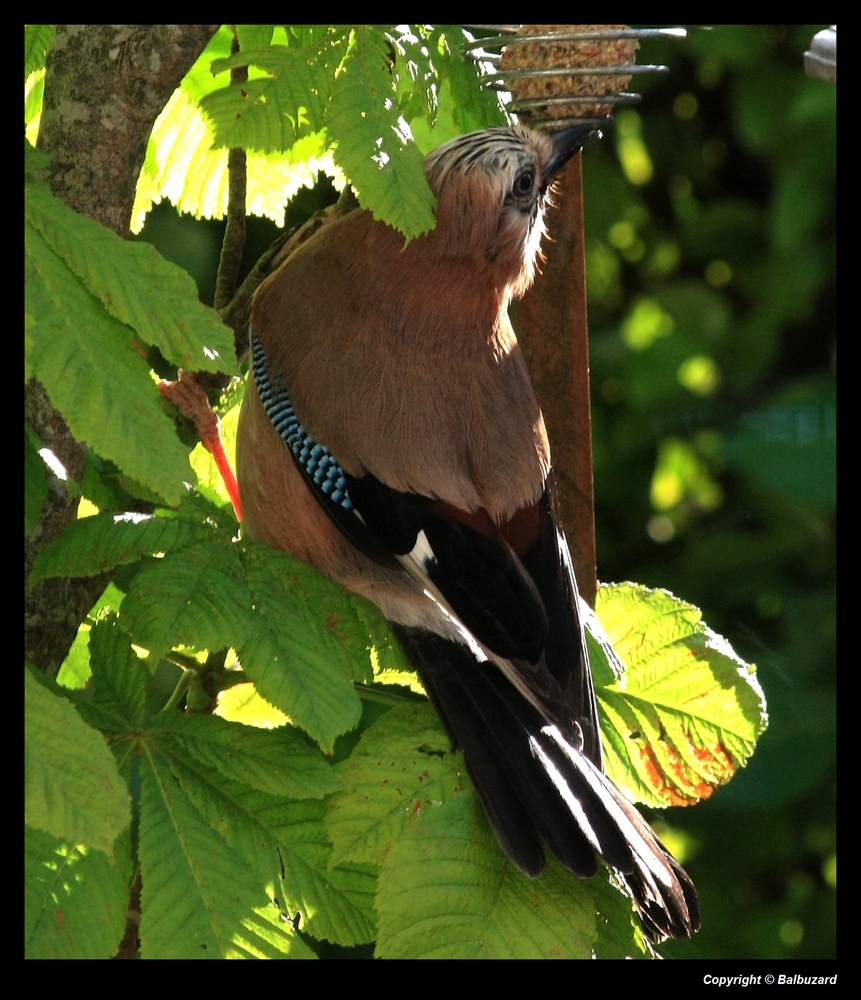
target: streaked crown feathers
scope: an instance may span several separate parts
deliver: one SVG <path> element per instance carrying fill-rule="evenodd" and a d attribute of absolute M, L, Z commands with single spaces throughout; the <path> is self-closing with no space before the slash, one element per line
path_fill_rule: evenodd
<path fill-rule="evenodd" d="M 511 286 L 515 295 L 521 294 L 532 281 L 535 259 L 544 230 L 542 214 L 550 178 L 545 172 L 554 152 L 550 136 L 518 126 L 502 126 L 462 135 L 435 149 L 425 158 L 425 172 L 438 200 L 438 228 L 450 252 L 466 255 L 479 254 L 501 271 L 500 277 Z"/>

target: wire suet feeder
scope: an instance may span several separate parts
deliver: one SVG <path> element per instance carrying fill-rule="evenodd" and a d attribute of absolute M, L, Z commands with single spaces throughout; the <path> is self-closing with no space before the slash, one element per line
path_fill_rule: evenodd
<path fill-rule="evenodd" d="M 617 105 L 639 104 L 640 94 L 625 91 L 633 76 L 668 72 L 668 67 L 660 65 L 636 65 L 635 59 L 641 38 L 685 38 L 685 28 L 671 27 L 633 29 L 624 25 L 464 25 L 469 30 L 493 30 L 495 35 L 478 39 L 464 46 L 468 56 L 494 68 L 479 78 L 489 88 L 510 93 L 513 97 L 507 108 L 524 124 L 555 130 L 581 124 L 604 125 Z"/>

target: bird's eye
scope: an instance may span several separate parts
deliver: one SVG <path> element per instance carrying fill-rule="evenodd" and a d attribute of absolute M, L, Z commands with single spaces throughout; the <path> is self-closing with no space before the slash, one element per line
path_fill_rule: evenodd
<path fill-rule="evenodd" d="M 533 170 L 525 170 L 516 177 L 513 185 L 512 192 L 515 197 L 520 198 L 524 198 L 531 195 L 534 187 L 535 177 Z"/>

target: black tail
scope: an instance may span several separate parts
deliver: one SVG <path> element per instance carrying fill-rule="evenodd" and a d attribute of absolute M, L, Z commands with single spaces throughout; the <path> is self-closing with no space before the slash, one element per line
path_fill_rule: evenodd
<path fill-rule="evenodd" d="M 463 750 L 466 766 L 504 853 L 526 874 L 535 878 L 544 870 L 546 845 L 566 868 L 583 879 L 596 874 L 598 854 L 613 867 L 631 892 L 646 932 L 654 939 L 691 936 L 700 926 L 698 898 L 691 880 L 658 839 L 643 818 L 610 780 L 585 756 L 570 735 L 563 735 L 511 686 L 494 665 L 478 663 L 468 648 L 424 631 L 394 627 L 448 731 L 453 744 Z"/>

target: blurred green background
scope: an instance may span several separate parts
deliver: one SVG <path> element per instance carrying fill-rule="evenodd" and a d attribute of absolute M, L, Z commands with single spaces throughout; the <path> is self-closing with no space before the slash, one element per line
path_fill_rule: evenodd
<path fill-rule="evenodd" d="M 805 26 L 726 26 L 690 31 L 686 42 L 644 42 L 638 61 L 668 64 L 671 75 L 637 79 L 643 102 L 636 110 L 620 110 L 611 139 L 584 157 L 599 577 L 663 587 L 702 608 L 705 621 L 757 667 L 771 721 L 749 766 L 708 802 L 662 815 L 687 841 L 680 851 L 703 899 L 703 930 L 691 944 L 667 946 L 668 954 L 731 957 L 829 957 L 835 954 L 835 342 L 836 86 L 804 75 L 803 54 L 822 25 Z"/>
<path fill-rule="evenodd" d="M 668 64 L 670 75 L 634 79 L 643 104 L 617 112 L 615 127 L 583 154 L 592 375 L 598 565 L 600 579 L 663 587 L 701 608 L 706 622 L 756 667 L 768 701 L 770 725 L 748 767 L 703 805 L 653 814 L 662 835 L 692 875 L 702 897 L 703 929 L 692 942 L 673 942 L 661 950 L 677 957 L 833 957 L 835 953 L 835 344 L 836 86 L 804 75 L 803 54 L 822 25 L 691 28 L 685 41 L 644 41 L 637 62 Z M 222 224 L 181 219 L 164 204 L 153 211 L 141 236 L 196 276 L 203 300 L 211 301 Z M 334 199 L 336 193 L 324 177 L 316 190 L 301 192 L 288 213 L 288 227 Z M 276 233 L 266 221 L 250 220 L 249 266 Z"/>

